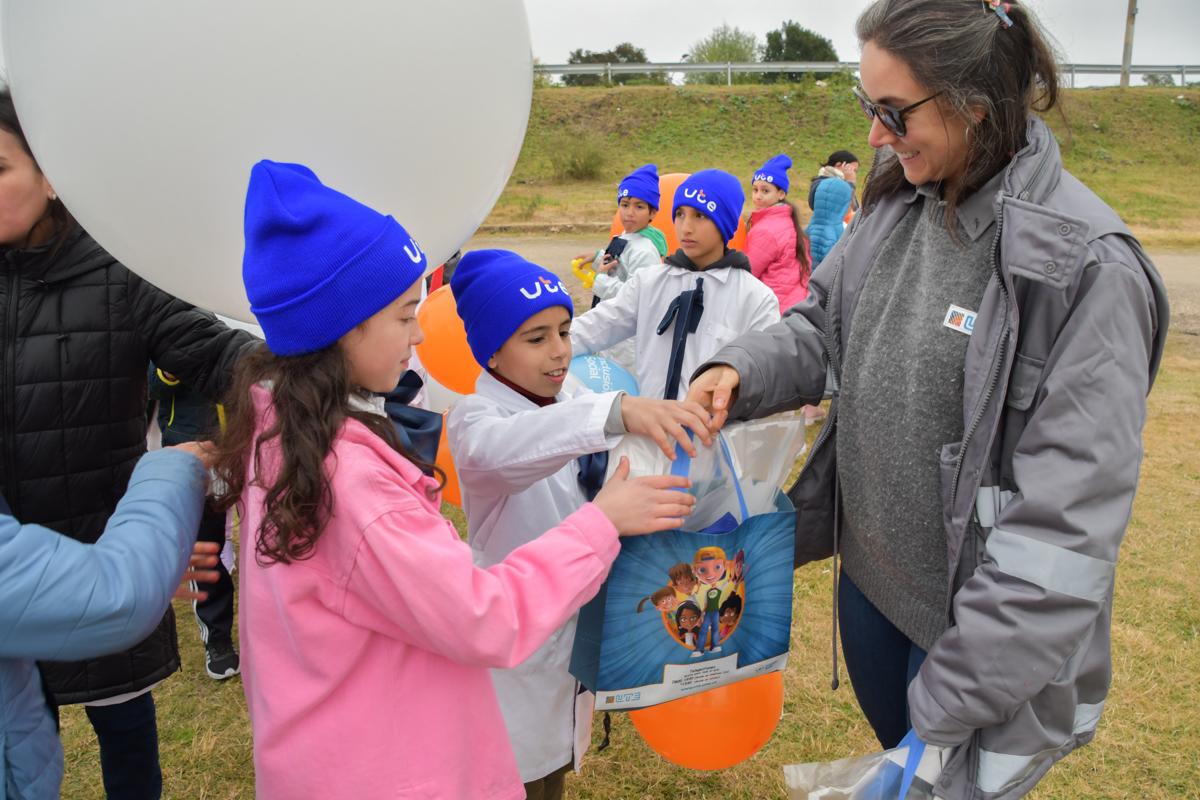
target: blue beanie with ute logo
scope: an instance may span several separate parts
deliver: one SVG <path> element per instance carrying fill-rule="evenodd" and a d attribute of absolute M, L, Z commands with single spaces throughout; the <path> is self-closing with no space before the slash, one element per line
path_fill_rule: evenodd
<path fill-rule="evenodd" d="M 681 183 L 675 192 L 672 212 L 682 206 L 692 207 L 711 219 L 723 236 L 726 244 L 732 239 L 737 229 L 745 196 L 739 180 L 728 172 L 715 169 L 707 169 L 694 173 Z"/>
<path fill-rule="evenodd" d="M 477 362 L 486 370 L 489 360 L 520 327 L 528 319 L 546 308 L 561 306 L 573 317 L 573 304 L 567 288 L 557 275 L 511 251 L 496 249 L 468 251 L 458 263 L 451 278 L 450 287 L 455 299 L 457 312 L 464 324 L 469 346 Z"/>
<path fill-rule="evenodd" d="M 660 198 L 659 177 L 656 164 L 645 164 L 632 172 L 620 182 L 617 194 L 617 202 L 626 197 L 631 197 L 642 200 L 653 208 L 658 209 Z"/>
<path fill-rule="evenodd" d="M 307 166 L 262 160 L 252 167 L 245 202 L 243 280 L 252 311 L 264 332 L 269 349 L 278 356 L 294 356 L 321 350 L 394 301 L 424 275 L 427 258 L 414 240 L 397 221 L 321 183 Z"/>
<path fill-rule="evenodd" d="M 754 174 L 751 183 L 764 181 L 777 187 L 783 192 L 787 192 L 789 187 L 789 181 L 787 173 L 793 162 L 787 154 L 778 154 L 765 162 Z"/>

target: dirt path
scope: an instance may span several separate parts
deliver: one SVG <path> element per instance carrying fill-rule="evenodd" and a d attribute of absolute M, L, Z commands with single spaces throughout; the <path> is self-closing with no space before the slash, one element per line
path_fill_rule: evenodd
<path fill-rule="evenodd" d="M 1150 253 L 1167 286 L 1171 307 L 1171 330 L 1174 335 L 1200 336 L 1200 251 L 1158 251 Z M 564 277 L 570 274 L 570 260 L 582 252 L 602 246 L 606 240 L 604 236 L 557 235 L 549 236 L 480 235 L 469 241 L 467 249 L 486 247 L 513 249 L 535 262 L 545 265 Z M 578 284 L 572 281 L 567 283 L 575 289 Z"/>
<path fill-rule="evenodd" d="M 1171 334 L 1178 335 L 1200 336 L 1200 251 L 1161 251 L 1151 253 L 1151 257 L 1161 273 L 1166 284 L 1171 308 Z"/>

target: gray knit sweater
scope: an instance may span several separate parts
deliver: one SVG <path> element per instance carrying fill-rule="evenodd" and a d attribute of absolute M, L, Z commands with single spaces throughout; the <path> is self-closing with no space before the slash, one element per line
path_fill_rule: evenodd
<path fill-rule="evenodd" d="M 870 601 L 916 645 L 927 651 L 948 625 L 948 562 L 938 461 L 944 446 L 962 440 L 963 365 L 968 339 L 959 318 L 949 314 L 952 305 L 975 312 L 991 276 L 992 206 L 999 183 L 996 179 L 959 206 L 957 243 L 944 226 L 941 203 L 927 186 L 917 190 L 910 209 L 885 242 L 860 295 L 845 355 L 838 420 L 837 461 L 845 512 L 841 546 L 844 570 Z"/>

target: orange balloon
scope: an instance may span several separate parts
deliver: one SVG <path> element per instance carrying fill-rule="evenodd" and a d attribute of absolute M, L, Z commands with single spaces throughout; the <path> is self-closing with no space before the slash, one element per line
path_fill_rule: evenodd
<path fill-rule="evenodd" d="M 445 473 L 445 482 L 442 492 L 442 499 L 446 502 L 459 507 L 462 506 L 461 491 L 455 467 L 448 443 L 447 430 L 447 424 L 448 412 L 443 412 L 443 422 L 435 464 Z"/>
<path fill-rule="evenodd" d="M 660 207 L 651 221 L 651 225 L 663 233 L 667 241 L 668 254 L 676 252 L 679 246 L 673 222 L 673 199 L 676 189 L 691 174 L 687 173 L 669 173 L 660 175 L 659 181 L 660 197 Z M 746 234 L 745 226 L 746 221 L 743 216 L 739 221 L 739 225 L 729 244 L 730 249 L 744 250 Z M 615 213 L 610 230 L 610 236 L 619 236 L 624 229 L 620 221 L 619 213 Z"/>
<path fill-rule="evenodd" d="M 456 305 L 449 285 L 445 285 L 428 295 L 418 311 L 418 322 L 425 336 L 425 340 L 417 346 L 417 352 L 422 364 L 433 378 L 444 387 L 462 395 L 473 394 L 481 368 L 470 351 L 464 326 L 456 311 Z"/>
<path fill-rule="evenodd" d="M 783 681 L 781 672 L 775 671 L 648 708 L 628 712 L 630 719 L 647 744 L 668 761 L 694 770 L 716 770 L 728 768 L 751 757 L 769 741 L 781 717 L 783 705 Z"/>

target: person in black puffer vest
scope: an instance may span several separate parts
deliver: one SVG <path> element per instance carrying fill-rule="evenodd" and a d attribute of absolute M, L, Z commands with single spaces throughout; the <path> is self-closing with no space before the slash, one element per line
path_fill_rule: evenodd
<path fill-rule="evenodd" d="M 22 524 L 41 524 L 75 540 L 92 543 L 100 536 L 146 446 L 146 365 L 153 360 L 215 401 L 240 353 L 254 339 L 144 281 L 110 256 L 74 221 L 35 162 L 16 115 L 10 94 L 0 90 L 0 307 L 0 490 Z M 161 785 L 154 706 L 149 690 L 180 667 L 173 612 L 169 610 L 150 637 L 124 653 L 88 661 L 40 664 L 44 683 L 53 704 L 83 704 L 98 737 L 105 788 L 109 798 L 159 798 Z"/>

